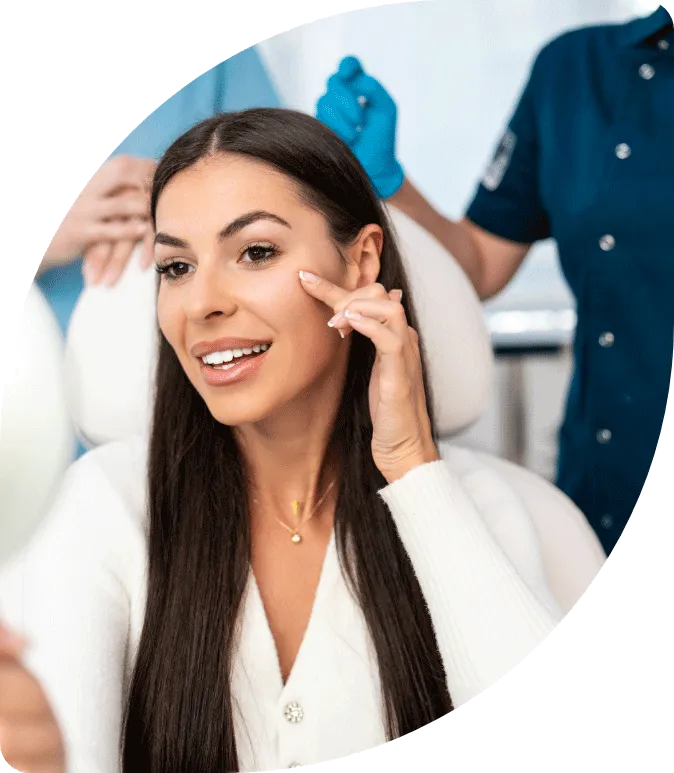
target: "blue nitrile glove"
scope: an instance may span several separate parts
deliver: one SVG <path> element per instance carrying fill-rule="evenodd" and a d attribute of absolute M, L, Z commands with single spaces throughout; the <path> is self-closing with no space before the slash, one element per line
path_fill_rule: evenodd
<path fill-rule="evenodd" d="M 396 158 L 395 148 L 397 108 L 392 98 L 379 82 L 364 72 L 360 63 L 355 57 L 350 56 L 343 59 L 337 72 L 328 79 L 326 93 L 318 100 L 316 117 L 336 133 L 351 149 L 367 173 L 378 196 L 382 199 L 388 199 L 402 186 L 405 173 Z"/>

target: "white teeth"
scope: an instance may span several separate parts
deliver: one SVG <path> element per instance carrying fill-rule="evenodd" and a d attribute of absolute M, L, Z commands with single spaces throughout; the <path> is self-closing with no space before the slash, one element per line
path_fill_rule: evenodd
<path fill-rule="evenodd" d="M 269 348 L 270 344 L 256 344 L 249 348 L 237 349 L 211 353 L 202 357 L 203 363 L 216 367 L 226 363 L 230 363 L 233 359 L 238 358 L 256 353 L 264 352 Z"/>

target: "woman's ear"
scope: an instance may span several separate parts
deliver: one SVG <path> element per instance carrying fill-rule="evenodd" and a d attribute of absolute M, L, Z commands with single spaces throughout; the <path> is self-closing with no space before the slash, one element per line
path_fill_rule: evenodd
<path fill-rule="evenodd" d="M 380 257 L 383 249 L 384 235 L 381 227 L 375 224 L 369 224 L 363 228 L 354 242 L 349 246 L 348 251 L 349 274 L 351 274 L 354 284 L 354 289 L 374 283 L 379 275 L 380 269 Z"/>

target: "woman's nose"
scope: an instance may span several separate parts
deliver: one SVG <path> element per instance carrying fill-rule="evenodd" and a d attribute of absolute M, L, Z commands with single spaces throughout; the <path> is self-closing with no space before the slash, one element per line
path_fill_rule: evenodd
<path fill-rule="evenodd" d="M 233 293 L 232 281 L 228 282 L 224 270 L 217 268 L 199 267 L 196 272 L 189 286 L 186 302 L 185 314 L 193 321 L 200 322 L 220 315 L 231 316 L 236 310 L 238 306 Z"/>

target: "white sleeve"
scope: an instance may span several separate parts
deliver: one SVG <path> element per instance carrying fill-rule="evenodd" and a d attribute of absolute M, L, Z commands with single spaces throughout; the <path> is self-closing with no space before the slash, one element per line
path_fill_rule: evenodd
<path fill-rule="evenodd" d="M 534 540 L 528 541 L 529 550 L 519 552 L 520 561 L 498 541 L 498 532 L 513 529 L 535 534 L 527 512 L 520 508 L 514 513 L 512 505 L 502 511 L 511 523 L 495 523 L 493 508 L 488 524 L 445 461 L 437 461 L 419 466 L 379 492 L 394 517 L 401 538 L 413 565 L 428 606 L 446 672 L 450 693 L 455 706 L 462 704 L 492 684 L 525 658 L 547 635 L 562 617 L 547 586 Z"/>
<path fill-rule="evenodd" d="M 97 464 L 90 461 L 87 455 L 72 466 L 67 474 L 54 507 L 36 539 L 0 576 L 0 618 L 11 629 L 25 636 L 30 641 L 23 663 L 39 681 L 57 719 L 66 750 L 68 773 L 118 773 L 121 723 L 130 613 L 129 562 L 139 545 L 126 508 Z"/>

